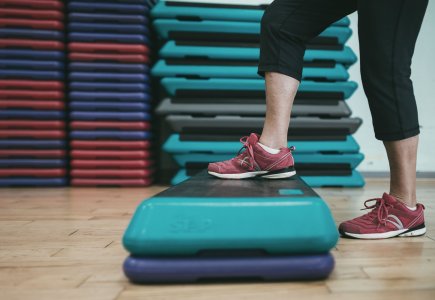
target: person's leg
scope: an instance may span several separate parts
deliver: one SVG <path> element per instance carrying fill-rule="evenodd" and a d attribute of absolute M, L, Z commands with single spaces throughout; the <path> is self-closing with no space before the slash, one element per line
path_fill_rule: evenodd
<path fill-rule="evenodd" d="M 287 147 L 287 138 L 291 112 L 295 96 L 299 85 L 299 81 L 289 76 L 273 72 L 267 72 L 265 76 L 266 82 L 266 101 L 267 105 L 266 116 L 262 133 L 261 134 L 260 143 L 274 149 L 278 149 Z"/>
<path fill-rule="evenodd" d="M 416 194 L 416 172 L 417 150 L 419 136 L 417 135 L 412 137 L 396 141 L 384 141 L 384 145 L 386 149 L 390 167 L 390 189 L 389 194 L 393 196 L 398 200 L 404 203 L 409 207 L 415 207 L 417 203 Z"/>
<path fill-rule="evenodd" d="M 265 76 L 266 94 L 266 115 L 260 143 L 275 149 L 287 147 L 287 139 L 292 107 L 301 78 L 303 63 L 303 58 L 307 42 L 319 34 L 328 26 L 335 21 L 355 11 L 357 6 L 356 1 L 346 0 L 325 1 L 321 0 L 301 1 L 275 0 L 267 9 L 262 19 L 262 23 L 260 43 L 261 47 L 260 52 L 259 74 Z"/>
<path fill-rule="evenodd" d="M 292 148 L 287 148 L 287 139 L 290 116 L 294 98 L 302 76 L 303 59 L 306 43 L 318 35 L 333 22 L 356 10 L 356 0 L 276 0 L 266 9 L 261 22 L 259 75 L 266 77 L 266 99 L 267 109 L 264 127 L 260 144 L 258 135 L 254 134 L 240 140 L 246 150 L 231 160 L 209 164 L 208 169 L 209 174 L 220 178 L 231 179 L 239 179 L 260 176 L 267 178 L 286 178 L 295 175 L 294 162 L 291 152 Z"/>
<path fill-rule="evenodd" d="M 390 165 L 390 194 L 397 197 L 397 199 L 411 206 L 415 206 L 416 202 L 415 182 L 416 178 L 416 166 L 419 126 L 417 108 L 411 78 L 411 62 L 417 37 L 422 23 L 428 0 L 403 0 L 399 1 L 391 0 L 369 0 L 359 3 L 359 28 L 361 56 L 361 70 L 364 88 L 368 99 L 373 118 L 373 124 L 376 138 L 383 141 L 386 149 Z"/>
<path fill-rule="evenodd" d="M 368 99 L 376 138 L 384 142 L 390 166 L 390 194 L 385 193 L 381 198 L 369 199 L 377 202 L 372 205 L 365 204 L 367 209 L 374 209 L 367 214 L 341 224 L 339 230 L 343 235 L 359 238 L 385 238 L 397 236 L 416 236 L 424 234 L 426 230 L 424 223 L 424 206 L 416 202 L 416 166 L 419 126 L 417 108 L 411 78 L 411 62 L 417 38 L 429 0 L 367 0 L 358 2 L 361 73 L 365 93 Z"/>

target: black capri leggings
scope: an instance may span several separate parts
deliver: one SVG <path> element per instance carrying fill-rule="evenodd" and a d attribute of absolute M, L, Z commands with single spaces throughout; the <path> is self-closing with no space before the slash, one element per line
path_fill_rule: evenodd
<path fill-rule="evenodd" d="M 414 136 L 419 134 L 418 114 L 411 79 L 411 62 L 416 41 L 427 6 L 429 0 L 275 0 L 266 10 L 261 22 L 260 50 L 260 60 L 258 72 L 263 77 L 265 72 L 276 72 L 290 76 L 300 81 L 303 67 L 303 58 L 307 43 L 334 22 L 353 12 L 358 10 L 359 20 L 358 27 L 360 50 L 361 73 L 364 90 L 369 102 L 376 138 L 385 141 L 399 140 Z"/>

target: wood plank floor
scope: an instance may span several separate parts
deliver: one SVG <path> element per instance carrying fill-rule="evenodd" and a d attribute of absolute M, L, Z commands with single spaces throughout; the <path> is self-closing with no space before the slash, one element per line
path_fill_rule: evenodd
<path fill-rule="evenodd" d="M 274 300 L 307 298 L 312 299 L 396 299 L 435 299 L 435 212 L 434 208 L 435 180 L 420 180 L 418 184 L 418 200 L 426 205 L 426 223 L 429 231 L 425 237 L 401 238 L 378 241 L 341 240 L 333 253 L 336 259 L 336 269 L 328 280 L 319 282 L 206 284 L 196 285 L 159 285 L 137 286 L 130 284 L 122 274 L 121 265 L 127 253 L 122 248 L 121 237 L 135 208 L 142 200 L 160 191 L 165 187 L 154 187 L 146 189 L 91 189 L 87 188 L 41 189 L 0 189 L 0 299 L 79 299 L 83 300 L 116 299 L 203 299 L 207 300 L 247 299 L 251 300 L 264 299 Z M 388 190 L 388 182 L 384 180 L 369 179 L 364 189 L 320 189 L 316 190 L 330 205 L 337 223 L 345 219 L 359 215 L 363 200 L 381 195 L 383 191 Z"/>

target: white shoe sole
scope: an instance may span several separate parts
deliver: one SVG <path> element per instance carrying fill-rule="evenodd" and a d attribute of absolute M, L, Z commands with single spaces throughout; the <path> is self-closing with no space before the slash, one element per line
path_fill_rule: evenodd
<path fill-rule="evenodd" d="M 243 173 L 235 174 L 222 174 L 214 172 L 208 171 L 208 174 L 223 179 L 245 179 L 249 178 L 260 177 L 268 179 L 277 179 L 288 178 L 294 176 L 296 173 L 296 171 L 293 171 L 281 173 L 275 173 L 267 175 L 264 175 L 270 173 L 267 171 L 259 171 Z"/>
<path fill-rule="evenodd" d="M 383 239 L 395 237 L 412 237 L 424 235 L 426 232 L 426 227 L 425 227 L 423 228 L 422 228 L 411 231 L 408 232 L 408 229 L 405 229 L 387 232 L 383 233 L 363 234 L 357 234 L 345 232 L 344 233 L 345 236 L 351 237 L 359 239 Z"/>
<path fill-rule="evenodd" d="M 294 176 L 296 173 L 296 171 L 291 171 L 289 172 L 279 173 L 267 175 L 260 176 L 263 178 L 272 179 L 277 179 L 288 178 Z"/>
<path fill-rule="evenodd" d="M 407 237 L 420 236 L 425 234 L 426 232 L 426 228 L 423 228 L 409 232 L 405 233 L 399 235 L 399 237 Z"/>

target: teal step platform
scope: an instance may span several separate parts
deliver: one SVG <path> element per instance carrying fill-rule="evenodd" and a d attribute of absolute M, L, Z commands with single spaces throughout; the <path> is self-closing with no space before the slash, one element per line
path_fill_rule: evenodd
<path fill-rule="evenodd" d="M 362 187 L 365 185 L 365 181 L 363 177 L 359 171 L 353 170 L 351 176 L 304 176 L 302 177 L 309 186 L 314 187 Z"/>
<path fill-rule="evenodd" d="M 258 61 L 260 52 L 259 46 L 248 47 L 224 46 L 197 45 L 192 42 L 169 41 L 160 49 L 159 54 L 161 58 L 203 58 L 205 57 L 211 59 L 228 59 L 248 61 Z M 353 64 L 357 61 L 357 56 L 349 46 L 344 46 L 337 49 L 315 49 L 308 47 L 305 52 L 304 59 L 305 62 L 321 61 L 334 61 L 342 64 L 347 67 Z"/>
<path fill-rule="evenodd" d="M 240 3 L 235 2 L 234 4 L 226 3 L 211 3 L 208 1 L 201 2 L 183 1 L 158 1 L 151 11 L 151 16 L 155 19 L 173 19 L 196 20 L 214 20 L 237 21 L 241 21 L 260 22 L 267 4 L 260 3 L 256 1 L 245 0 Z M 336 26 L 349 26 L 350 22 L 349 18 L 346 17 L 339 20 L 332 25 Z"/>
<path fill-rule="evenodd" d="M 137 209 L 123 237 L 124 248 L 135 256 L 179 256 L 194 256 L 215 255 L 251 251 L 271 255 L 309 254 L 326 253 L 337 244 L 338 232 L 328 206 L 306 183 L 297 176 L 282 180 L 266 180 L 262 179 L 246 180 L 220 180 L 212 177 L 204 171 L 189 180 L 142 202 Z"/>
<path fill-rule="evenodd" d="M 293 154 L 296 164 L 321 164 L 328 165 L 345 164 L 349 166 L 349 168 L 354 169 L 361 163 L 365 156 L 361 153 L 344 153 L 334 154 L 312 153 L 299 153 L 297 148 Z M 172 156 L 180 167 L 185 167 L 189 164 L 198 164 L 222 161 L 232 159 L 235 155 L 235 153 L 223 154 L 215 154 L 193 153 L 189 153 L 185 154 L 176 154 Z"/>
<path fill-rule="evenodd" d="M 263 79 L 235 79 L 227 78 L 197 79 L 177 78 L 162 78 L 161 83 L 170 96 L 197 97 L 211 96 L 218 97 L 228 96 L 229 97 L 248 97 L 264 95 L 265 85 Z M 305 94 L 304 98 L 340 99 L 348 99 L 354 92 L 358 86 L 356 82 L 349 81 L 345 82 L 324 82 L 308 81 L 304 80 L 299 86 L 297 98 L 303 97 L 300 94 Z"/>
<path fill-rule="evenodd" d="M 357 170 L 353 170 L 351 176 L 300 176 L 310 187 L 363 187 L 365 184 L 364 178 L 362 176 Z M 172 178 L 171 183 L 173 185 L 177 185 L 191 178 L 187 173 L 186 169 L 180 169 L 176 175 Z"/>
<path fill-rule="evenodd" d="M 152 23 L 160 38 L 166 39 L 185 40 L 229 41 L 239 42 L 249 42 L 256 43 L 259 41 L 260 27 L 260 22 L 244 22 L 222 21 L 181 20 L 169 19 L 157 19 Z M 339 44 L 344 45 L 352 34 L 352 30 L 348 27 L 336 26 L 331 26 L 326 29 L 317 37 L 312 40 L 312 44 L 326 44 L 330 45 Z"/>
<path fill-rule="evenodd" d="M 163 146 L 163 150 L 171 154 L 192 153 L 215 154 L 220 154 L 237 153 L 241 147 L 240 141 L 198 141 L 182 140 L 179 134 L 172 134 L 166 141 Z M 334 153 L 358 153 L 360 149 L 358 144 L 353 137 L 349 135 L 344 140 L 330 141 L 290 141 L 289 146 L 295 146 L 298 153 L 315 153 L 320 152 L 327 153 L 325 152 Z"/>
<path fill-rule="evenodd" d="M 153 67 L 151 74 L 157 77 L 178 77 L 211 78 L 263 78 L 257 73 L 258 67 L 258 62 L 250 62 L 221 60 L 197 59 L 190 60 L 186 59 L 167 59 L 163 60 L 159 60 Z M 329 63 L 312 63 L 314 64 L 304 66 L 302 74 L 302 79 L 317 79 L 333 81 L 345 81 L 349 79 L 349 74 L 345 67 L 341 64 Z"/>

